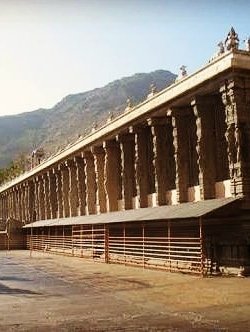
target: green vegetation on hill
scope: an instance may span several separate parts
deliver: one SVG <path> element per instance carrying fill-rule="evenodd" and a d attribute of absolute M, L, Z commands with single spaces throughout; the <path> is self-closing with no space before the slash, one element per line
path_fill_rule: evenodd
<path fill-rule="evenodd" d="M 150 85 L 154 83 L 158 91 L 163 89 L 173 82 L 176 76 L 168 71 L 158 70 L 147 74 L 142 73 L 120 79 L 110 83 L 106 86 L 82 93 L 67 96 L 63 99 L 51 109 L 41 109 L 31 112 L 18 115 L 0 117 L 0 168 L 8 167 L 12 160 L 16 160 L 20 154 L 31 154 L 32 150 L 42 146 L 48 154 L 64 146 L 72 140 L 76 140 L 79 135 L 84 135 L 94 122 L 101 122 L 108 117 L 109 112 L 115 114 L 120 112 L 125 109 L 127 97 L 131 99 L 132 104 L 136 104 L 145 99 L 149 91 Z"/>

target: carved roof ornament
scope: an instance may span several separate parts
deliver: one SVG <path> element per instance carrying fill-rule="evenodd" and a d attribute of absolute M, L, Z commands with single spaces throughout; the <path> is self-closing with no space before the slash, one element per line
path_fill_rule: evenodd
<path fill-rule="evenodd" d="M 221 54 L 225 53 L 225 49 L 224 44 L 221 40 L 217 45 L 218 47 L 218 49 L 217 56 L 223 55 Z"/>
<path fill-rule="evenodd" d="M 40 164 L 42 159 L 45 158 L 45 152 L 43 148 L 41 147 L 42 148 L 38 148 L 32 151 L 32 156 L 31 154 L 32 160 L 32 167 L 33 167 L 38 164 Z"/>
<path fill-rule="evenodd" d="M 126 109 L 125 107 L 125 112 L 127 112 L 131 111 L 132 107 L 131 100 L 129 97 L 126 102 L 127 104 Z"/>
<path fill-rule="evenodd" d="M 179 69 L 180 71 L 178 77 L 176 78 L 176 82 L 186 77 L 187 75 L 186 67 L 187 68 L 185 65 L 182 65 Z"/>
<path fill-rule="evenodd" d="M 245 50 L 249 52 L 250 52 L 250 37 L 248 37 L 243 41 L 245 44 Z"/>
<path fill-rule="evenodd" d="M 235 31 L 233 27 L 231 27 L 231 29 L 228 34 L 226 38 L 225 43 L 226 49 L 230 51 L 231 50 L 237 50 L 239 46 L 239 40 L 238 35 Z"/>
<path fill-rule="evenodd" d="M 154 83 L 153 82 L 150 86 L 150 91 L 147 97 L 148 98 L 150 98 L 156 94 L 156 87 Z"/>
<path fill-rule="evenodd" d="M 215 54 L 210 58 L 209 62 L 213 61 L 215 59 L 221 55 L 225 53 L 225 47 L 223 41 L 220 41 L 217 45 L 218 49 L 216 53 L 215 51 Z"/>
<path fill-rule="evenodd" d="M 114 119 L 114 115 L 111 111 L 110 113 L 109 111 L 107 121 L 108 123 L 112 121 Z"/>
<path fill-rule="evenodd" d="M 92 127 L 92 132 L 96 131 L 97 127 L 97 123 L 95 122 L 93 122 Z"/>

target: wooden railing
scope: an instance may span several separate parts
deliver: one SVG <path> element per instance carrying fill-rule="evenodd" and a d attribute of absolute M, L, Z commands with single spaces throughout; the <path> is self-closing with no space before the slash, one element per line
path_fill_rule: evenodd
<path fill-rule="evenodd" d="M 163 237 L 109 237 L 109 258 L 110 262 L 113 262 L 132 265 L 138 265 L 146 267 L 152 267 L 164 269 L 170 271 L 178 271 L 196 273 L 202 273 L 202 253 L 201 249 L 200 238 L 185 238 Z"/>
<path fill-rule="evenodd" d="M 203 274 L 204 271 L 201 241 L 199 237 L 148 237 L 109 236 L 104 227 L 93 228 L 93 226 L 88 228 L 78 227 L 72 227 L 72 235 L 44 235 L 36 234 L 27 236 L 27 247 L 32 250 L 38 250 L 94 259 L 111 263 L 116 263 L 162 269 L 175 272 L 179 271 L 187 273 L 196 273 Z"/>

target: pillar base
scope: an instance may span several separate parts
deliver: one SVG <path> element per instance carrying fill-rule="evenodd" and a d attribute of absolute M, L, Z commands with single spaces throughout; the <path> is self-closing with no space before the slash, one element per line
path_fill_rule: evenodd
<path fill-rule="evenodd" d="M 148 207 L 156 207 L 158 206 L 157 193 L 154 193 L 150 194 L 147 196 L 148 200 Z"/>
<path fill-rule="evenodd" d="M 136 196 L 132 198 L 132 209 L 138 209 L 140 206 L 139 202 L 139 198 L 140 197 Z"/>

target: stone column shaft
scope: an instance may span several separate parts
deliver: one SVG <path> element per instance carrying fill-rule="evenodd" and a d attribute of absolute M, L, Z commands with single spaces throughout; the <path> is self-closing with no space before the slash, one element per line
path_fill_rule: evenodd
<path fill-rule="evenodd" d="M 50 196 L 49 191 L 49 180 L 47 172 L 43 174 L 44 188 L 44 193 L 45 209 L 45 219 L 50 219 L 51 217 L 51 210 L 49 196 Z"/>
<path fill-rule="evenodd" d="M 44 181 L 41 175 L 37 177 L 38 185 L 38 192 L 39 210 L 39 220 L 45 220 L 45 203 L 44 186 Z"/>
<path fill-rule="evenodd" d="M 50 211 L 51 215 L 50 218 L 53 219 L 57 218 L 58 204 L 57 198 L 56 183 L 56 176 L 53 169 L 49 171 L 48 170 L 49 188 L 49 197 Z"/>
<path fill-rule="evenodd" d="M 36 176 L 34 180 L 35 192 L 35 219 L 36 221 L 41 220 L 40 211 L 41 211 L 40 208 L 40 203 L 39 196 L 40 198 L 39 183 L 39 178 L 37 177 Z"/>
<path fill-rule="evenodd" d="M 103 147 L 99 146 L 100 147 L 95 147 L 91 150 L 94 156 L 95 168 L 97 186 L 97 190 L 96 205 L 97 207 L 96 210 L 98 214 L 100 212 L 103 213 L 107 211 L 107 199 L 105 187 L 105 151 Z"/>
<path fill-rule="evenodd" d="M 35 187 L 34 182 L 33 180 L 29 180 L 27 184 L 27 219 L 28 223 L 33 222 L 35 221 L 34 217 L 35 217 L 34 211 L 35 209 Z"/>
<path fill-rule="evenodd" d="M 93 154 L 89 151 L 88 151 L 84 153 L 84 156 L 86 164 L 85 172 L 86 176 L 86 193 L 87 209 L 87 213 L 90 214 L 95 214 L 96 210 L 96 193 L 97 189 L 96 180 L 95 167 Z"/>
<path fill-rule="evenodd" d="M 75 159 L 77 170 L 76 169 L 77 175 L 77 186 L 79 202 L 79 209 L 78 214 L 81 215 L 85 215 L 86 213 L 86 184 L 85 167 L 86 167 L 85 163 L 85 159 L 79 156 L 78 155 Z"/>
<path fill-rule="evenodd" d="M 204 97 L 199 97 L 192 101 L 193 110 L 196 117 L 197 135 L 197 146 L 196 146 L 198 157 L 199 175 L 199 179 L 200 191 L 201 199 L 210 199 L 215 198 L 216 167 L 215 153 L 215 145 L 213 131 L 214 133 L 214 112 L 212 106 L 213 104 L 212 97 L 208 98 Z"/>
<path fill-rule="evenodd" d="M 151 130 L 151 128 L 147 126 L 143 127 L 137 128 L 133 128 L 136 133 L 136 167 L 137 187 L 137 191 L 139 194 L 140 207 L 148 207 L 148 195 L 156 192 L 155 187 L 155 171 L 153 163 L 153 140 Z"/>
<path fill-rule="evenodd" d="M 57 218 L 63 218 L 63 202 L 62 185 L 62 173 L 60 169 L 54 169 L 53 171 L 55 175 L 56 179 L 56 190 L 57 208 Z"/>
<path fill-rule="evenodd" d="M 120 145 L 117 141 L 114 140 L 110 141 L 106 141 L 104 144 L 104 148 L 106 153 L 105 162 L 105 176 L 106 180 L 105 182 L 108 201 L 108 207 L 109 211 L 115 211 L 119 210 L 119 206 L 118 201 L 122 199 L 122 194 L 121 171 L 121 158 Z"/>
<path fill-rule="evenodd" d="M 166 193 L 167 191 L 175 188 L 175 169 L 174 154 L 172 134 L 173 130 L 172 125 L 172 121 L 170 117 L 163 118 L 154 118 L 149 120 L 148 122 L 151 127 L 151 130 L 153 138 L 153 152 L 154 156 L 153 160 L 155 169 L 155 183 L 158 201 L 158 205 L 164 205 L 168 203 Z"/>
<path fill-rule="evenodd" d="M 130 134 L 119 135 L 119 140 L 121 144 L 122 173 L 123 191 L 124 204 L 125 210 L 133 208 L 133 199 L 135 199 L 137 195 L 136 187 L 135 166 L 135 134 L 130 133 Z"/>
<path fill-rule="evenodd" d="M 62 176 L 62 193 L 63 211 L 63 217 L 68 217 L 70 216 L 69 197 L 69 171 L 68 167 L 64 164 L 62 164 L 60 165 L 60 169 Z"/>
<path fill-rule="evenodd" d="M 67 165 L 69 169 L 69 194 L 70 212 L 70 216 L 76 216 L 78 215 L 79 201 L 78 195 L 77 180 L 77 168 L 74 160 L 68 160 L 67 163 Z"/>
<path fill-rule="evenodd" d="M 175 152 L 176 174 L 176 184 L 177 202 L 181 203 L 188 201 L 188 191 L 189 177 L 188 144 L 187 131 L 186 126 L 187 128 L 187 123 L 184 116 L 176 115 L 172 118 L 173 132 L 173 140 Z"/>

